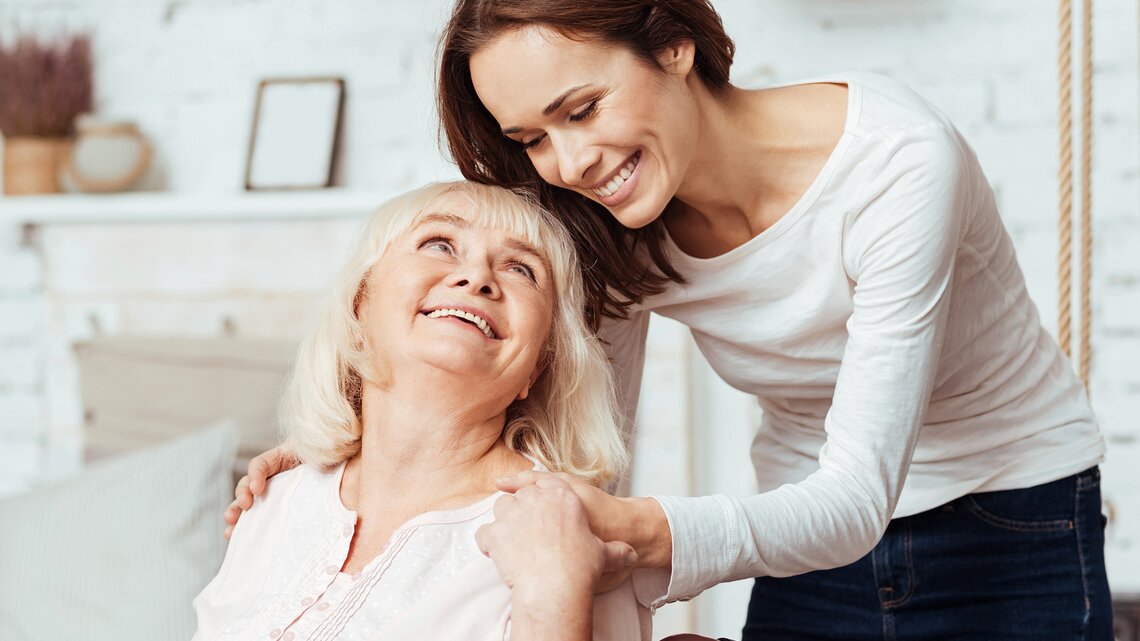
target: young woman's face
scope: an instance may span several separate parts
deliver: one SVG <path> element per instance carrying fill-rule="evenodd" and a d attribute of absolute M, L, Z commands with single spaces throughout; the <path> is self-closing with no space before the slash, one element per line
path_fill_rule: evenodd
<path fill-rule="evenodd" d="M 466 197 L 451 191 L 435 200 L 412 228 L 393 241 L 368 276 L 366 296 L 358 313 L 370 344 L 382 346 L 384 361 L 398 377 L 402 361 L 429 365 L 470 378 L 472 392 L 511 400 L 532 383 L 552 324 L 554 309 L 554 286 L 551 271 L 543 255 L 525 240 L 472 222 Z"/>
<path fill-rule="evenodd" d="M 550 184 L 574 191 L 602 204 L 626 227 L 641 228 L 659 216 L 682 182 L 695 149 L 698 128 L 696 108 L 687 84 L 693 57 L 691 45 L 671 49 L 658 56 L 665 70 L 655 69 L 626 48 L 593 41 L 575 41 L 544 27 L 528 27 L 503 33 L 471 56 L 470 69 L 475 91 L 507 137 L 519 143 L 519 153 L 526 153 L 542 178 Z"/>

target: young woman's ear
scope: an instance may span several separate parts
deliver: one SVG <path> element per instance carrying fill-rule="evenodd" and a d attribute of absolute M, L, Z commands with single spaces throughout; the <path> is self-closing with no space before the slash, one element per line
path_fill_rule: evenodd
<path fill-rule="evenodd" d="M 695 57 L 695 44 L 690 40 L 683 40 L 664 49 L 656 55 L 659 66 L 666 72 L 686 77 L 693 68 Z"/>

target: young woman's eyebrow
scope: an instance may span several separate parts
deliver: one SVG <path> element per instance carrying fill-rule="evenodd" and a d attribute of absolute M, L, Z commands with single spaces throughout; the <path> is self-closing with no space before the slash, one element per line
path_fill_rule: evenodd
<path fill-rule="evenodd" d="M 543 110 L 543 115 L 548 116 L 553 113 L 571 96 L 578 91 L 589 86 L 588 84 L 584 84 L 572 87 L 564 92 L 548 104 Z M 518 126 L 502 129 L 503 135 L 509 135 L 522 132 L 524 130 Z"/>

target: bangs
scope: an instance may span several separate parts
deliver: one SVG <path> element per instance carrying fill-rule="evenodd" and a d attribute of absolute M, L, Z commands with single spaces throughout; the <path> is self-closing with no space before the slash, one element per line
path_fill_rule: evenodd
<path fill-rule="evenodd" d="M 571 239 L 557 220 L 532 198 L 501 187 L 469 182 L 445 182 L 430 184 L 386 201 L 372 214 L 358 245 L 353 272 L 363 280 L 374 263 L 380 259 L 390 244 L 429 217 L 453 215 L 467 220 L 471 227 L 501 232 L 532 247 L 551 271 L 556 295 L 561 296 L 568 286 L 567 279 L 576 274 L 578 267 Z M 446 207 L 437 206 L 441 198 L 450 193 L 463 199 L 463 211 L 448 211 Z"/>
<path fill-rule="evenodd" d="M 499 231 L 527 243 L 546 257 L 554 241 L 549 232 L 549 225 L 543 225 L 544 212 L 536 202 L 504 189 L 471 183 L 450 184 L 432 196 L 407 223 L 401 233 L 414 226 L 423 218 L 432 214 L 461 214 L 436 209 L 434 205 L 443 195 L 451 193 L 462 196 L 468 206 L 462 216 L 470 221 L 472 227 Z"/>

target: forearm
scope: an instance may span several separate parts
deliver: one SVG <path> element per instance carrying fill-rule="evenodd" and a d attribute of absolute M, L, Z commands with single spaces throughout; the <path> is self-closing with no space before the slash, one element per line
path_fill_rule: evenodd
<path fill-rule="evenodd" d="M 591 641 L 593 637 L 593 595 L 589 585 L 573 586 L 562 586 L 552 583 L 547 585 L 514 588 L 512 595 L 511 630 L 510 641 Z"/>

